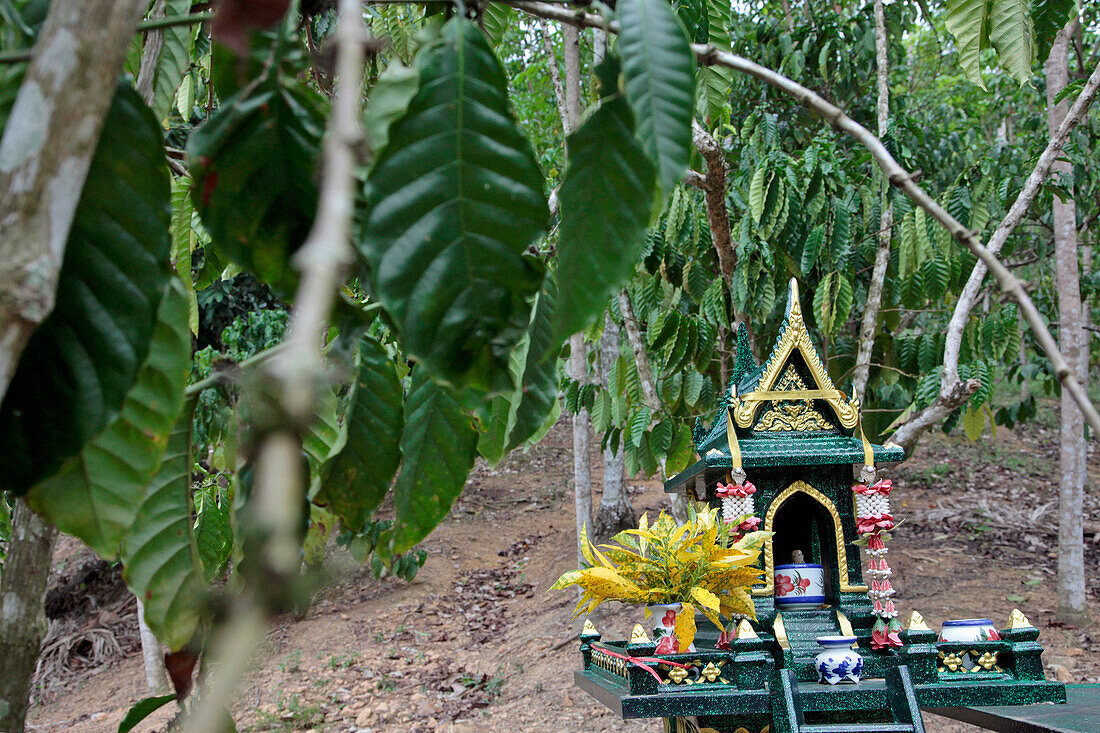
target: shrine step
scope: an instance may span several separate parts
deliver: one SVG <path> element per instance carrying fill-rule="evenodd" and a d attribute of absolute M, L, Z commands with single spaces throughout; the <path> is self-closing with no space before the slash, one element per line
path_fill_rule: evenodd
<path fill-rule="evenodd" d="M 774 733 L 926 733 L 907 666 L 900 665 L 887 671 L 883 687 L 884 695 L 875 695 L 879 704 L 858 703 L 845 691 L 814 688 L 814 693 L 801 689 L 794 670 L 788 669 L 778 670 L 771 683 L 773 704 L 772 711 Z M 808 723 L 805 719 L 807 709 L 859 715 L 860 710 L 879 711 L 877 717 L 889 716 L 892 720 L 870 723 Z"/>
<path fill-rule="evenodd" d="M 821 723 L 811 724 L 803 723 L 799 728 L 799 733 L 912 733 L 916 730 L 910 723 Z"/>

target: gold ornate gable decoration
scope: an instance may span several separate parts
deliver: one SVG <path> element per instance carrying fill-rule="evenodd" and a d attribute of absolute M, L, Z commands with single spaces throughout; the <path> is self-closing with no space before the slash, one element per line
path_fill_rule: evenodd
<path fill-rule="evenodd" d="M 827 430 L 836 427 L 818 411 L 813 408 L 810 398 L 796 401 L 773 401 L 773 407 L 764 413 L 753 429 L 757 431 L 808 431 Z M 793 365 L 789 364 L 774 392 L 795 392 L 800 393 L 809 391 Z"/>
<path fill-rule="evenodd" d="M 829 377 L 810 339 L 801 312 L 797 282 L 792 277 L 789 288 L 788 312 L 785 327 L 763 371 L 756 390 L 741 396 L 734 395 L 731 405 L 734 420 L 739 427 L 748 428 L 753 425 L 762 403 L 803 400 L 808 408 L 810 400 L 823 400 L 829 404 L 842 427 L 853 430 L 858 421 L 860 403 L 837 390 Z M 785 389 L 779 383 L 781 371 L 797 348 L 816 384 L 816 389 Z M 772 419 L 777 423 L 781 420 L 794 420 L 790 414 L 777 414 Z M 802 412 L 798 417 L 806 425 L 813 421 Z M 785 427 L 758 428 L 762 430 L 790 430 Z M 803 427 L 794 429 L 808 430 L 821 428 Z"/>

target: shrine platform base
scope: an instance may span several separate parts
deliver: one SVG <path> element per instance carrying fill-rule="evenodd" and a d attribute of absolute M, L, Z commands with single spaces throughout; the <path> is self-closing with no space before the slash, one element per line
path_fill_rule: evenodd
<path fill-rule="evenodd" d="M 1068 684 L 1066 688 L 1066 705 L 1039 705 L 996 707 L 967 707 L 927 708 L 925 711 L 1003 733 L 1097 733 L 1100 729 L 1100 684 Z"/>

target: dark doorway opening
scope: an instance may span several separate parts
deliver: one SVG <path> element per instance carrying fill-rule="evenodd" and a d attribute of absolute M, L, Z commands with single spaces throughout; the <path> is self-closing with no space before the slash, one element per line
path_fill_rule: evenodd
<path fill-rule="evenodd" d="M 775 533 L 772 541 L 774 566 L 791 563 L 794 551 L 801 550 L 804 559 L 800 562 L 820 564 L 824 567 L 825 593 L 828 602 L 835 603 L 838 597 L 839 575 L 837 551 L 833 518 L 827 509 L 813 497 L 803 492 L 799 492 L 790 496 L 776 511 L 772 529 Z"/>

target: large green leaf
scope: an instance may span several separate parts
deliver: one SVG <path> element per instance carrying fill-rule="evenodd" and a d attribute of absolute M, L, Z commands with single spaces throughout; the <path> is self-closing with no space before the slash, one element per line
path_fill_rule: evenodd
<path fill-rule="evenodd" d="M 980 51 L 986 47 L 985 25 L 988 0 L 946 0 L 946 28 L 954 36 L 960 66 L 971 81 L 985 89 L 980 67 Z"/>
<path fill-rule="evenodd" d="M 164 41 L 156 63 L 153 85 L 153 98 L 151 106 L 158 121 L 163 121 L 168 117 L 181 82 L 190 65 L 190 56 L 193 28 L 189 23 L 163 28 Z M 165 20 L 176 19 L 186 16 L 190 11 L 193 0 L 165 0 Z"/>
<path fill-rule="evenodd" d="M 419 86 L 419 76 L 415 69 L 405 65 L 399 59 L 393 59 L 388 65 L 371 88 L 369 99 L 363 118 L 363 123 L 369 144 L 376 154 L 385 148 L 389 139 L 389 129 L 393 122 L 404 115 Z"/>
<path fill-rule="evenodd" d="M 216 483 L 196 490 L 194 494 L 194 504 L 195 520 L 193 531 L 196 547 L 203 571 L 205 582 L 210 583 L 222 573 L 233 550 L 234 542 L 232 503 L 227 495 L 223 495 Z"/>
<path fill-rule="evenodd" d="M 348 395 L 348 406 L 337 447 L 339 451 L 326 467 L 316 502 L 326 506 L 339 517 L 347 528 L 357 532 L 385 497 L 401 459 L 400 437 L 404 423 L 403 392 L 392 359 L 379 342 L 370 337 L 363 337 L 359 343 L 357 374 Z"/>
<path fill-rule="evenodd" d="M 568 140 L 569 162 L 559 194 L 561 206 L 557 276 L 558 290 L 555 337 L 559 341 L 586 327 L 604 310 L 609 298 L 621 288 L 630 277 L 645 242 L 645 233 L 654 199 L 655 170 L 634 136 L 634 122 L 630 108 L 610 83 L 602 87 L 612 92 Z M 603 72 L 608 82 L 616 78 L 617 61 L 610 55 Z"/>
<path fill-rule="evenodd" d="M 1035 55 L 1035 41 L 1029 0 L 991 0 L 989 14 L 989 41 L 997 52 L 999 64 L 1015 79 L 1022 85 L 1030 79 Z"/>
<path fill-rule="evenodd" d="M 477 454 L 478 437 L 470 419 L 464 412 L 455 396 L 445 388 L 433 382 L 425 369 L 418 368 L 413 371 L 412 382 L 406 405 L 406 422 L 400 440 L 404 461 L 394 487 L 394 501 L 396 513 L 394 528 L 386 533 L 382 546 L 393 554 L 403 553 L 426 536 L 444 517 L 463 488 Z"/>
<path fill-rule="evenodd" d="M 61 271 L 55 308 L 33 335 L 23 355 L 0 410 L 0 433 L 5 437 L 0 456 L 0 472 L 4 477 L 4 488 L 20 494 L 54 472 L 115 418 L 146 357 L 156 322 L 158 308 L 169 278 L 170 218 L 169 182 L 160 127 L 134 90 L 120 85 L 108 114 L 70 230 Z"/>
<path fill-rule="evenodd" d="M 116 559 L 124 534 L 133 522 L 146 487 L 160 464 L 170 434 L 183 403 L 183 391 L 190 368 L 191 340 L 187 324 L 188 303 L 182 287 L 174 281 L 162 301 L 149 355 L 118 416 L 75 457 L 66 461 L 58 472 L 33 487 L 26 497 L 30 505 L 58 528 L 81 539 L 95 552 L 106 559 Z"/>
<path fill-rule="evenodd" d="M 546 421 L 557 402 L 559 380 L 557 371 L 558 355 L 561 342 L 554 338 L 555 313 L 557 297 L 556 278 L 548 277 L 544 288 L 539 297 L 530 331 L 530 344 L 526 363 L 520 384 L 520 401 L 517 407 L 511 432 L 507 444 L 506 453 L 531 439 Z"/>
<path fill-rule="evenodd" d="M 217 249 L 235 263 L 255 273 L 284 297 L 291 295 L 298 276 L 289 263 L 289 257 L 306 239 L 318 205 L 317 176 L 324 122 L 324 104 L 319 96 L 304 84 L 285 80 L 271 71 L 267 78 L 226 100 L 206 122 L 190 134 L 187 147 L 188 160 L 193 180 L 192 199 Z"/>
<path fill-rule="evenodd" d="M 419 53 L 420 85 L 404 116 L 389 128 L 389 140 L 366 184 L 366 217 L 359 245 L 369 265 L 370 286 L 402 333 L 404 349 L 442 381 L 488 389 L 508 389 L 508 354 L 528 325 L 531 299 L 544 276 L 541 264 L 523 252 L 545 226 L 549 217 L 542 177 L 529 144 L 517 126 L 508 105 L 507 85 L 503 70 L 478 29 L 468 21 L 455 17 L 445 25 L 439 43 Z"/>
<path fill-rule="evenodd" d="M 1042 63 L 1046 61 L 1057 33 L 1065 26 L 1077 5 L 1076 0 L 1031 0 L 1030 6 L 1031 16 L 1033 22 L 1036 48 L 1036 59 Z"/>
<path fill-rule="evenodd" d="M 691 128 L 695 90 L 695 64 L 689 43 L 679 19 L 665 0 L 619 0 L 617 7 L 621 28 L 619 41 L 626 95 L 635 114 L 637 135 L 646 153 L 657 168 L 659 184 L 664 192 L 671 192 L 684 175 L 692 149 Z"/>
<path fill-rule="evenodd" d="M 724 66 L 715 66 L 700 65 L 697 74 L 697 79 L 701 93 L 698 107 L 712 129 L 718 125 L 728 107 L 733 75 L 733 70 Z M 729 29 L 729 20 L 730 4 L 721 0 L 707 0 L 708 27 L 709 43 L 721 51 L 732 52 Z"/>
<path fill-rule="evenodd" d="M 196 400 L 193 396 L 187 400 L 171 435 L 163 462 L 148 487 L 138 509 L 137 517 L 124 541 L 121 555 L 124 579 L 131 591 L 145 602 L 145 621 L 159 640 L 173 650 L 177 650 L 190 640 L 201 620 L 202 610 L 200 599 L 205 587 L 202 569 L 192 534 L 191 507 L 189 496 L 191 456 L 190 433 L 192 415 Z"/>

